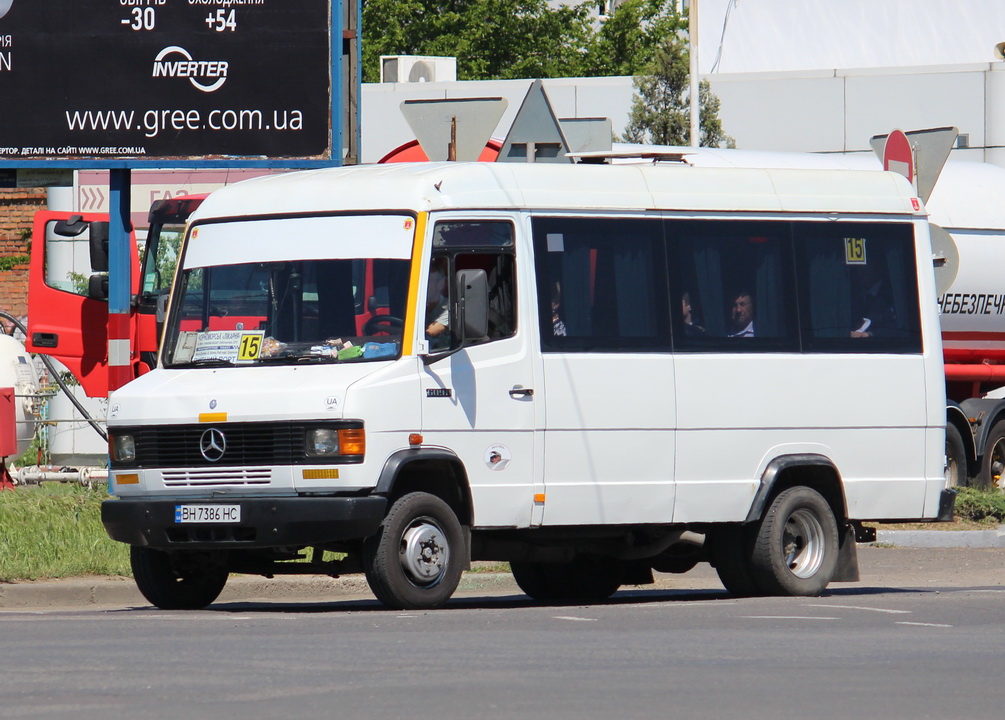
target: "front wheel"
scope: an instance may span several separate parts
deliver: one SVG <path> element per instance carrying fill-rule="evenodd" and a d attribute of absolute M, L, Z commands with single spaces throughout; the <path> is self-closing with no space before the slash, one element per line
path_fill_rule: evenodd
<path fill-rule="evenodd" d="M 225 564 L 225 557 L 221 553 L 190 551 L 167 552 L 144 547 L 132 546 L 130 556 L 132 570 L 138 589 L 149 602 L 159 608 L 167 610 L 189 610 L 200 609 L 212 603 L 223 590 L 229 574 Z"/>
<path fill-rule="evenodd" d="M 461 526 L 453 510 L 442 499 L 426 493 L 417 492 L 404 495 L 393 504 L 377 533 L 364 542 L 364 570 L 370 588 L 383 604 L 393 609 L 426 609 L 442 606 L 451 597 L 459 582 L 464 565 L 464 542 Z"/>
<path fill-rule="evenodd" d="M 768 594 L 790 596 L 815 596 L 823 592 L 835 574 L 839 548 L 839 529 L 831 507 L 819 493 L 809 487 L 800 486 L 786 489 L 776 497 L 762 520 L 753 549 L 751 564 L 757 584 Z"/>

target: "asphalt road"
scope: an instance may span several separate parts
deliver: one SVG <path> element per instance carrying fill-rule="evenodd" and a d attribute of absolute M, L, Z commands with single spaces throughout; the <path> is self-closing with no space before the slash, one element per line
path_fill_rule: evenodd
<path fill-rule="evenodd" d="M 534 606 L 503 578 L 469 587 L 443 611 L 389 612 L 363 594 L 320 598 L 310 592 L 263 599 L 227 600 L 200 612 L 164 612 L 142 605 L 0 610 L 0 640 L 6 677 L 0 681 L 0 717 L 147 718 L 494 718 L 543 717 L 559 719 L 668 717 L 677 718 L 1002 718 L 1005 690 L 1000 680 L 1005 659 L 1005 550 L 918 550 L 862 548 L 863 582 L 837 585 L 822 598 L 729 598 L 708 569 L 662 579 L 657 588 L 621 591 L 611 602 L 596 605 Z"/>

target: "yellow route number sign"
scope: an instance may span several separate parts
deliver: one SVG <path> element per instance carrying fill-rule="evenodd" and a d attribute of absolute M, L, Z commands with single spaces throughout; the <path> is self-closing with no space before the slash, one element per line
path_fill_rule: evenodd
<path fill-rule="evenodd" d="M 238 348 L 238 361 L 248 361 L 257 359 L 259 357 L 262 347 L 264 335 L 264 331 L 253 333 L 246 333 L 241 336 Z"/>
<path fill-rule="evenodd" d="M 846 264 L 867 264 L 866 253 L 866 238 L 845 238 Z"/>

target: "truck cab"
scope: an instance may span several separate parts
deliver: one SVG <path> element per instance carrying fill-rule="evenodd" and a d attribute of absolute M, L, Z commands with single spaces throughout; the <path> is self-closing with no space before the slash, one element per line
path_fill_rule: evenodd
<path fill-rule="evenodd" d="M 104 214 L 43 211 L 36 214 L 33 229 L 33 249 L 29 272 L 27 349 L 31 352 L 45 354 L 64 364 L 79 382 L 89 397 L 107 397 L 109 390 L 107 346 L 108 302 L 108 216 Z M 205 194 L 178 196 L 154 202 L 149 213 L 149 226 L 140 261 L 140 249 L 135 231 L 130 236 L 131 278 L 131 297 L 129 327 L 132 375 L 137 377 L 155 366 L 161 324 L 187 218 L 203 201 Z"/>

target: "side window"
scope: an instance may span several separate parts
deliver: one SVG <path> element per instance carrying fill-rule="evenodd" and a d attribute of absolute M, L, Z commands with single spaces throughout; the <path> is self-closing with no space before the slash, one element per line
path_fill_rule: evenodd
<path fill-rule="evenodd" d="M 533 226 L 542 349 L 546 351 L 623 351 L 670 350 L 665 251 L 659 220 L 598 218 L 534 218 Z"/>
<path fill-rule="evenodd" d="M 484 270 L 488 285 L 488 332 L 480 343 L 511 337 L 516 333 L 516 291 L 514 227 L 511 222 L 499 220 L 480 221 L 441 221 L 436 224 L 433 235 L 433 253 L 427 287 L 426 318 L 426 335 L 434 351 L 456 347 L 459 339 L 454 301 L 456 294 L 454 279 L 459 270 Z"/>
<path fill-rule="evenodd" d="M 680 350 L 713 351 L 789 351 L 798 348 L 798 337 L 795 328 L 795 294 L 790 281 L 792 276 L 787 223 L 762 223 L 719 221 L 669 221 L 666 226 L 671 245 L 671 264 L 675 271 L 680 297 L 674 307 L 675 347 Z"/>
<path fill-rule="evenodd" d="M 909 224 L 819 223 L 797 223 L 794 229 L 800 277 L 803 281 L 801 322 L 804 348 L 810 351 L 855 352 L 921 352 L 920 317 L 916 282 L 913 230 Z"/>
<path fill-rule="evenodd" d="M 89 287 L 93 276 L 105 277 L 105 295 L 107 298 L 107 256 L 108 222 L 85 222 L 78 217 L 72 221 L 51 221 L 47 224 L 45 236 L 45 282 L 50 288 L 86 297 L 90 294 Z M 104 247 L 104 263 L 97 259 L 93 253 L 92 245 L 96 248 Z M 91 266 L 97 260 L 98 265 Z"/>

